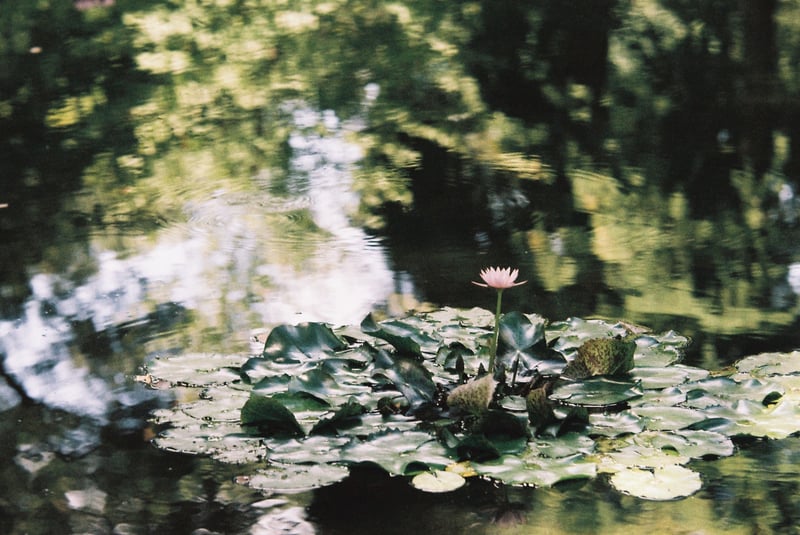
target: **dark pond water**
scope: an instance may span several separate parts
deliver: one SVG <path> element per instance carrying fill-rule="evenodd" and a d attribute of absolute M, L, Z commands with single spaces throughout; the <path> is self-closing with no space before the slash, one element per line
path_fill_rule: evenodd
<path fill-rule="evenodd" d="M 149 390 L 133 379 L 156 356 L 186 352 L 251 353 L 261 350 L 255 340 L 275 324 L 322 321 L 337 325 L 357 324 L 369 311 L 385 317 L 441 306 L 493 306 L 470 282 L 485 265 L 515 265 L 529 284 L 508 293 L 504 307 L 561 319 L 573 316 L 621 319 L 692 337 L 686 362 L 716 370 L 747 354 L 800 348 L 800 206 L 795 194 L 800 178 L 800 43 L 796 37 L 800 8 L 793 2 L 550 1 L 420 2 L 272 2 L 259 0 L 188 2 L 19 0 L 0 3 L 0 421 L 4 462 L 0 475 L 0 531 L 7 533 L 343 533 L 683 533 L 797 533 L 799 439 L 741 443 L 735 457 L 693 465 L 704 477 L 704 490 L 687 499 L 661 504 L 618 494 L 600 480 L 558 489 L 503 488 L 479 480 L 445 496 L 421 494 L 402 480 L 363 470 L 327 489 L 292 495 L 262 495 L 234 482 L 238 468 L 161 452 L 149 445 L 148 411 L 173 402 L 171 392 Z"/>

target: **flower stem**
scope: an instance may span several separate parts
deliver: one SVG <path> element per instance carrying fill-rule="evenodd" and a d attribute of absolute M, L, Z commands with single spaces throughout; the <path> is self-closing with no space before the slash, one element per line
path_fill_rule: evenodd
<path fill-rule="evenodd" d="M 490 374 L 494 374 L 495 364 L 499 340 L 499 334 L 502 297 L 503 289 L 497 289 L 497 298 L 495 318 L 495 328 L 494 335 L 490 351 L 490 356 L 488 366 L 488 370 Z"/>

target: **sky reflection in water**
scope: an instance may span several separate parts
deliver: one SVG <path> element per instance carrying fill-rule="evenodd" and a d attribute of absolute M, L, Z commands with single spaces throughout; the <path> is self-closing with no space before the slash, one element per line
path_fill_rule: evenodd
<path fill-rule="evenodd" d="M 153 244 L 125 257 L 93 244 L 98 270 L 83 284 L 70 290 L 70 282 L 57 275 L 41 273 L 31 277 L 32 294 L 19 320 L 0 322 L 0 351 L 6 354 L 6 369 L 18 379 L 31 397 L 48 405 L 104 422 L 114 396 L 106 380 L 94 376 L 86 367 L 75 364 L 69 346 L 75 337 L 69 321 L 90 320 L 96 332 L 146 316 L 154 303 L 175 303 L 194 312 L 199 323 L 243 334 L 261 326 L 317 320 L 337 325 L 356 323 L 394 291 L 394 277 L 381 244 L 350 223 L 349 215 L 357 208 L 359 200 L 352 187 L 351 168 L 363 157 L 359 146 L 346 142 L 345 133 L 357 123 L 341 123 L 331 110 L 319 113 L 298 102 L 290 104 L 296 128 L 288 141 L 292 149 L 290 184 L 291 195 L 272 205 L 278 214 L 284 208 L 306 207 L 319 231 L 303 242 L 269 228 L 263 212 L 263 199 L 246 199 L 217 190 L 209 199 L 187 202 L 188 222 L 159 232 Z M 304 251 L 298 264 L 283 262 L 288 247 Z M 2 389 L 7 406 L 17 398 L 10 389 Z M 329 133 L 323 137 L 313 131 L 322 122 Z M 227 318 L 227 326 L 217 325 L 221 317 Z"/>

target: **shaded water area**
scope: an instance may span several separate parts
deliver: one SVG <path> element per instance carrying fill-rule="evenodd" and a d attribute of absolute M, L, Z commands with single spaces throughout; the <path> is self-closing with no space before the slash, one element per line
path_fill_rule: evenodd
<path fill-rule="evenodd" d="M 800 182 L 800 7 L 795 2 L 551 1 L 424 2 L 215 0 L 186 2 L 20 0 L 0 4 L 0 416 L 4 465 L 0 474 L 0 528 L 3 533 L 190 533 L 201 528 L 220 533 L 612 533 L 624 530 L 717 533 L 797 532 L 800 439 L 742 441 L 734 457 L 692 463 L 703 476 L 704 490 L 682 501 L 650 502 L 619 494 L 599 480 L 553 489 L 508 488 L 477 479 L 450 495 L 423 494 L 401 479 L 360 468 L 342 483 L 305 493 L 264 495 L 236 483 L 237 467 L 155 450 L 149 411 L 175 402 L 175 392 L 151 389 L 135 379 L 154 357 L 182 353 L 252 354 L 260 352 L 265 332 L 277 324 L 319 321 L 337 325 L 358 324 L 369 312 L 388 318 L 443 306 L 492 308 L 486 292 L 470 284 L 485 265 L 514 265 L 529 282 L 507 294 L 504 309 L 538 313 L 555 321 L 571 317 L 620 319 L 691 337 L 686 363 L 717 370 L 746 355 L 800 348 L 800 205 L 795 194 Z"/>

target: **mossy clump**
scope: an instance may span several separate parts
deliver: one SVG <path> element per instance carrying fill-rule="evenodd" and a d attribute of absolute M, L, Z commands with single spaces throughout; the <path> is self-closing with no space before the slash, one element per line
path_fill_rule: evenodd
<path fill-rule="evenodd" d="M 623 338 L 597 338 L 588 340 L 578 348 L 577 355 L 563 370 L 562 377 L 579 380 L 598 375 L 619 375 L 629 372 L 634 366 L 634 355 L 636 347 L 634 334 Z"/>
<path fill-rule="evenodd" d="M 484 376 L 457 387 L 447 396 L 447 403 L 449 407 L 464 413 L 475 414 L 481 414 L 487 410 L 493 398 L 497 383 L 489 373 Z"/>

